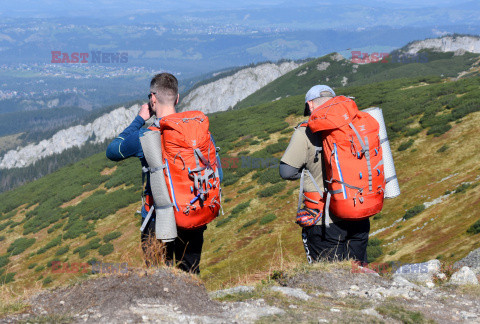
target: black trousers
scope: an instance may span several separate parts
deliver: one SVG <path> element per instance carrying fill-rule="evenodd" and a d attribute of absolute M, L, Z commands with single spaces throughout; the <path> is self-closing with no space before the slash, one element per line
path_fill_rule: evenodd
<path fill-rule="evenodd" d="M 357 221 L 339 221 L 330 224 L 329 229 L 324 225 L 316 225 L 302 228 L 302 238 L 308 262 L 311 263 L 324 260 L 329 261 L 337 261 L 348 259 L 353 259 L 362 262 L 367 262 L 367 246 L 370 227 L 369 219 Z"/>
<path fill-rule="evenodd" d="M 206 224 L 205 226 L 192 230 L 184 230 L 177 228 L 177 237 L 174 241 L 165 243 L 164 251 L 165 257 L 165 263 L 170 266 L 177 265 L 182 271 L 198 274 L 200 273 L 199 265 L 200 263 L 202 247 L 204 242 L 203 235 L 207 227 Z M 155 220 L 153 217 L 141 235 L 142 248 L 145 254 L 149 238 L 150 235 L 155 236 Z"/>

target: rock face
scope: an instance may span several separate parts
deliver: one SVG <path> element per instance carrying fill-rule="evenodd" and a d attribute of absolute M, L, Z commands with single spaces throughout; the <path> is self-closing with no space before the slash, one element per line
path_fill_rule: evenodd
<path fill-rule="evenodd" d="M 468 36 L 444 36 L 446 37 L 431 39 L 427 39 L 422 41 L 418 41 L 411 44 L 407 47 L 406 53 L 410 54 L 414 54 L 418 53 L 421 49 L 431 49 L 435 51 L 442 52 L 456 52 L 461 53 L 466 51 L 474 53 L 480 53 L 480 37 Z"/>
<path fill-rule="evenodd" d="M 460 270 L 453 274 L 451 278 L 450 279 L 449 283 L 457 285 L 478 285 L 479 283 L 477 278 L 474 272 L 468 267 L 464 266 Z"/>
<path fill-rule="evenodd" d="M 243 99 L 284 74 L 296 68 L 300 65 L 294 62 L 285 62 L 280 64 L 267 63 L 255 67 L 243 69 L 232 75 L 196 88 L 189 93 L 181 102 L 180 107 L 183 110 L 200 110 L 206 113 L 210 113 L 220 111 L 224 111 L 233 106 Z"/>
<path fill-rule="evenodd" d="M 61 130 L 52 136 L 50 139 L 44 140 L 37 144 L 31 144 L 16 150 L 11 150 L 6 153 L 0 161 L 0 169 L 18 168 L 28 166 L 40 159 L 51 155 L 61 153 L 65 150 L 76 146 L 81 148 L 86 142 L 95 143 L 99 143 L 117 136 L 123 129 L 129 125 L 139 111 L 139 106 L 135 105 L 129 108 L 121 107 L 110 112 L 85 125 L 80 125 Z"/>
<path fill-rule="evenodd" d="M 460 268 L 464 266 L 467 266 L 473 270 L 477 275 L 480 274 L 480 248 L 477 249 L 471 252 L 464 258 L 454 264 L 454 268 Z"/>

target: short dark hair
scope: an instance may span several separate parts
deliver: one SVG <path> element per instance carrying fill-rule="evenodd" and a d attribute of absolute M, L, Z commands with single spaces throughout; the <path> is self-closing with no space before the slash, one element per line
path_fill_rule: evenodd
<path fill-rule="evenodd" d="M 170 104 L 174 105 L 178 95 L 178 81 L 175 76 L 169 73 L 161 73 L 154 76 L 151 81 L 150 86 L 150 91 L 155 93 L 156 99 L 162 104 Z"/>

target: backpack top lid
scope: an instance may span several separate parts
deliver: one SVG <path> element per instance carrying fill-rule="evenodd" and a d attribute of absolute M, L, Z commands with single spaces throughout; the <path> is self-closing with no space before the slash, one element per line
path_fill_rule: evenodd
<path fill-rule="evenodd" d="M 210 138 L 208 117 L 201 111 L 187 111 L 173 114 L 163 117 L 160 121 L 160 129 L 163 134 L 170 138 L 172 133 L 176 139 L 185 143 L 183 146 L 190 146 L 197 147 L 208 139 Z"/>
<path fill-rule="evenodd" d="M 316 108 L 312 113 L 308 121 L 308 125 L 313 132 L 336 129 L 349 124 L 353 121 L 358 112 L 358 108 L 353 100 L 344 96 L 338 96 L 329 100 L 322 105 Z"/>

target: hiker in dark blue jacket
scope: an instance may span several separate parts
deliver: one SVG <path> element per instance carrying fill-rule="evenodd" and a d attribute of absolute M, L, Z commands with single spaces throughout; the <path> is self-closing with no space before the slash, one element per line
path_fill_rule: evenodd
<path fill-rule="evenodd" d="M 143 127 L 148 119 L 155 115 L 154 126 L 160 127 L 159 122 L 162 117 L 176 113 L 175 106 L 178 102 L 179 98 L 178 91 L 178 81 L 174 76 L 168 73 L 163 73 L 155 76 L 152 80 L 150 86 L 149 103 L 142 105 L 139 113 L 128 127 L 116 138 L 110 143 L 106 151 L 107 158 L 114 161 L 119 161 L 131 157 L 139 157 L 142 167 L 148 168 L 148 164 L 145 158 L 140 141 L 140 137 L 146 132 L 151 130 Z M 173 255 L 175 254 L 176 260 L 179 264 L 180 269 L 188 272 L 199 273 L 199 266 L 203 241 L 203 233 L 207 226 L 194 230 L 184 230 L 177 228 L 178 237 L 172 242 L 166 243 L 166 261 L 170 266 L 173 262 Z M 150 235 L 154 235 L 155 227 L 155 218 L 152 217 L 145 230 L 141 235 L 142 247 L 145 253 L 148 251 L 147 241 Z M 149 177 L 147 172 L 147 179 L 145 189 L 145 194 L 151 194 Z M 221 181 L 223 176 L 220 164 L 220 160 L 217 155 L 217 161 Z M 142 208 L 142 218 L 145 219 L 147 212 L 144 205 Z"/>

